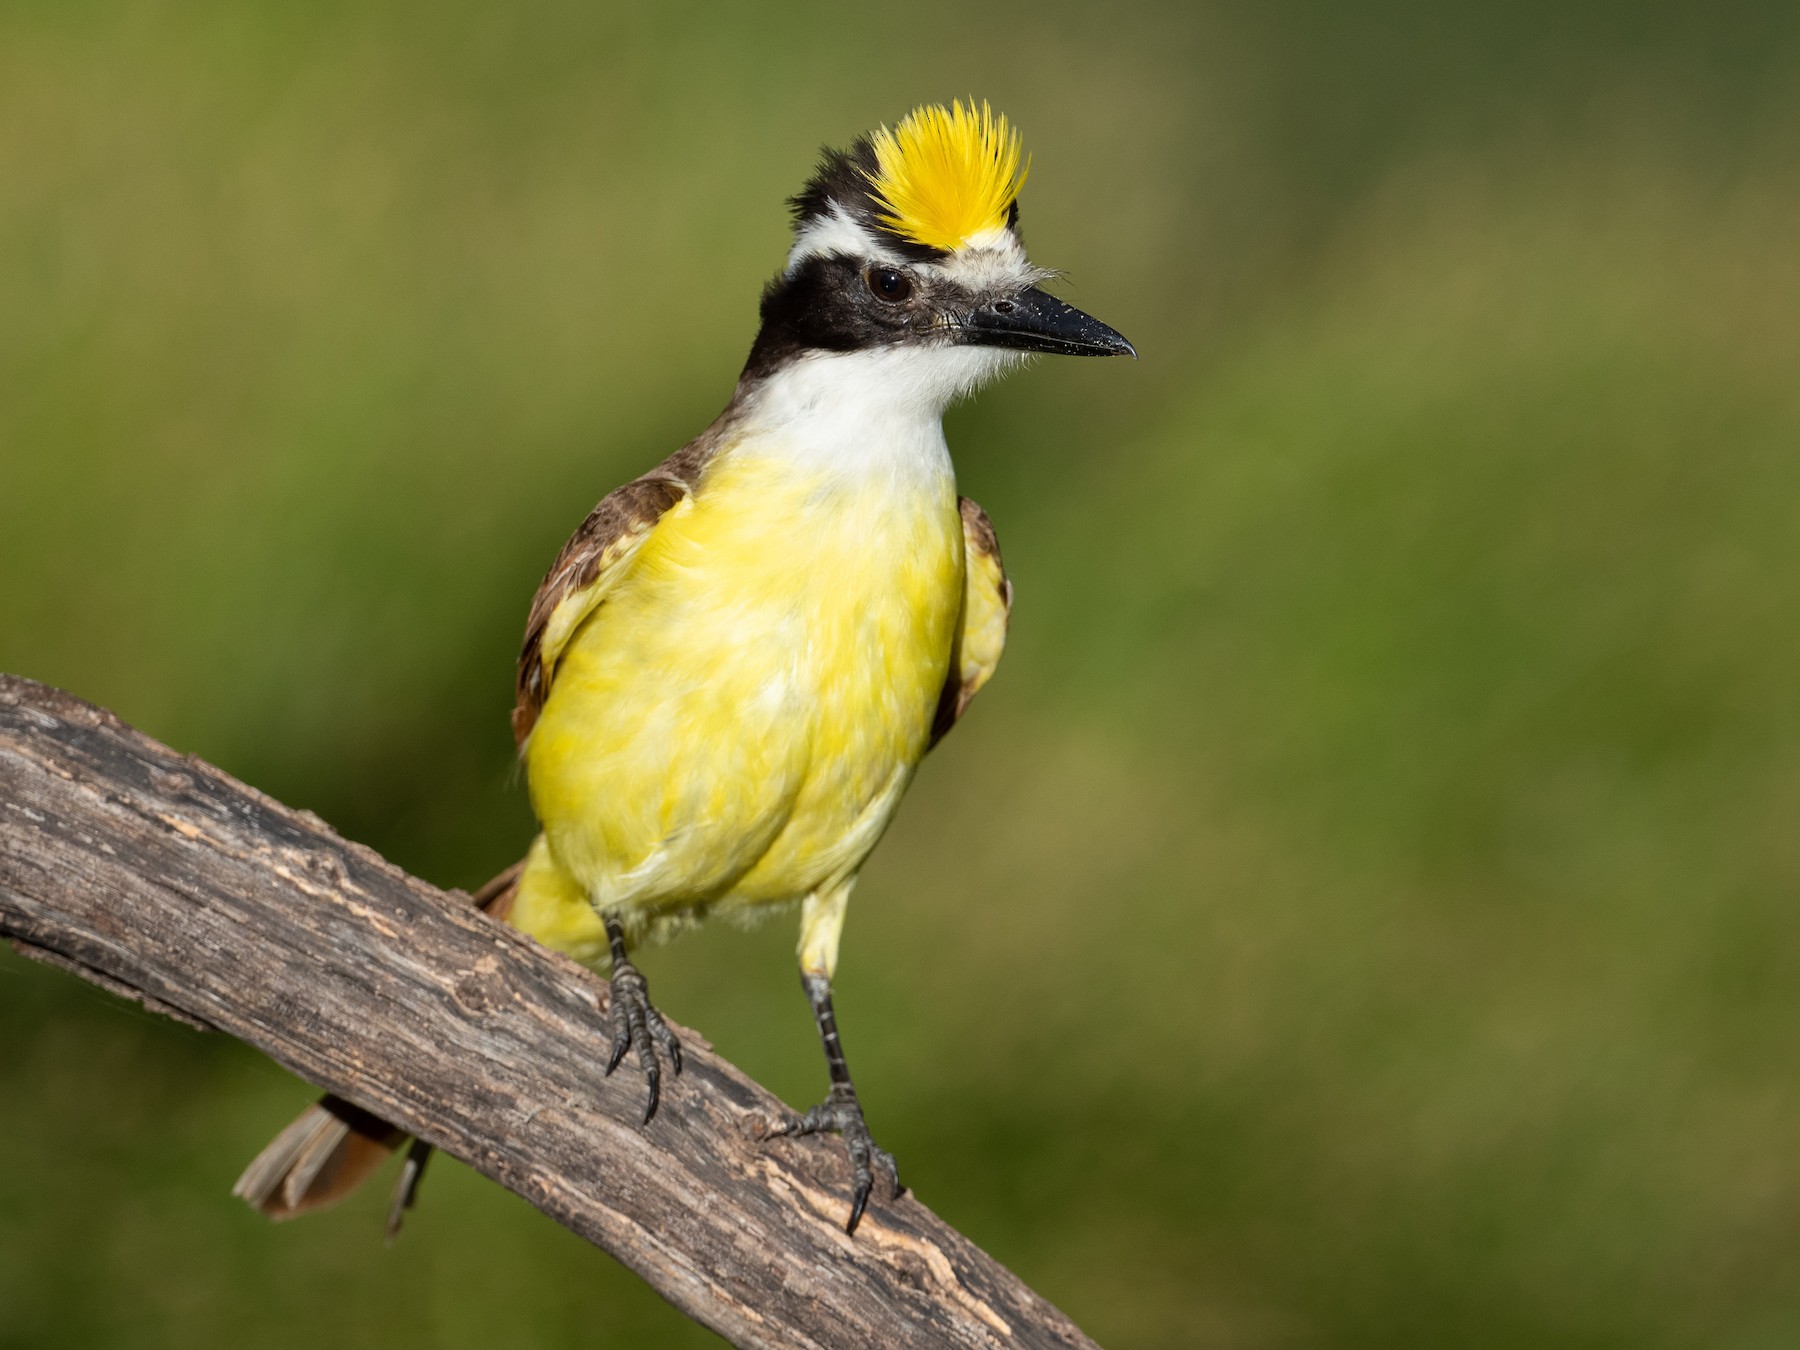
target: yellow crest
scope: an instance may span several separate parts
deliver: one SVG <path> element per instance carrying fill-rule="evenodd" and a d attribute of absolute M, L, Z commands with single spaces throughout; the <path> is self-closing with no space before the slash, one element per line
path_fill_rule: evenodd
<path fill-rule="evenodd" d="M 972 98 L 968 106 L 954 100 L 948 109 L 940 105 L 926 105 L 912 111 L 891 132 L 884 126 L 871 137 L 878 168 L 869 178 L 880 206 L 882 223 L 900 235 L 926 246 L 949 252 L 1005 228 L 1010 207 L 1024 183 L 1029 164 L 1022 161 L 1021 137 L 1003 115 L 995 115 L 984 100 L 978 113 Z"/>

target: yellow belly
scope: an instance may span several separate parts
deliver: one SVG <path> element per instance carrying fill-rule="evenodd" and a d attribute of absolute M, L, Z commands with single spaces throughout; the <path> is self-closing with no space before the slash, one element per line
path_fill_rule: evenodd
<path fill-rule="evenodd" d="M 526 756 L 531 797 L 556 866 L 575 886 L 526 886 L 514 923 L 583 957 L 598 934 L 591 913 L 569 913 L 572 895 L 646 919 L 709 908 L 794 901 L 852 874 L 874 846 L 923 752 L 946 671 L 962 594 L 962 532 L 951 482 L 847 481 L 748 456 L 716 463 L 696 496 L 667 513 L 626 576 L 571 641 L 561 658 Z"/>

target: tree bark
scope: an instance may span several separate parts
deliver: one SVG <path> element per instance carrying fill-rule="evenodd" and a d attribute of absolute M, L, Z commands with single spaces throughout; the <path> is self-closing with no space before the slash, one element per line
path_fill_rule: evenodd
<path fill-rule="evenodd" d="M 1068 1319 L 909 1195 L 890 1202 L 881 1191 L 854 1238 L 844 1235 L 851 1184 L 837 1140 L 760 1140 L 759 1127 L 785 1114 L 772 1096 L 685 1031 L 686 1071 L 665 1083 L 662 1111 L 641 1129 L 643 1081 L 628 1072 L 603 1081 L 605 982 L 477 911 L 460 892 L 442 892 L 200 760 L 179 755 L 74 696 L 22 679 L 0 675 L 0 931 L 21 948 L 158 1011 L 244 1039 L 289 1069 L 462 1159 L 630 1266 L 680 1310 L 741 1347 L 1091 1347 Z"/>

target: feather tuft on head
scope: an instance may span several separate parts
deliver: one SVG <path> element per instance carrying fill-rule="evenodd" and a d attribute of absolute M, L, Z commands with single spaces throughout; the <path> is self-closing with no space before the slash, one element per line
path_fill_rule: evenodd
<path fill-rule="evenodd" d="M 883 126 L 871 138 L 877 169 L 866 174 L 879 207 L 881 223 L 899 236 L 944 252 L 991 241 L 1009 226 L 1009 212 L 1029 172 L 1018 133 L 1003 115 L 994 114 L 984 100 L 977 111 L 973 98 L 968 104 L 924 105 L 905 116 L 892 131 Z"/>

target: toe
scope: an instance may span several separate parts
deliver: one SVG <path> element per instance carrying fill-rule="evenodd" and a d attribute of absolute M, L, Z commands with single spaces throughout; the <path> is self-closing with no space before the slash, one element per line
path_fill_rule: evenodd
<path fill-rule="evenodd" d="M 680 1042 L 661 1015 L 653 1006 L 646 1006 L 646 1021 L 650 1032 L 660 1050 L 668 1059 L 673 1071 L 677 1076 L 681 1073 L 683 1065 Z"/>
<path fill-rule="evenodd" d="M 767 1139 L 790 1137 L 798 1137 L 808 1133 L 808 1121 L 806 1116 L 789 1115 L 777 1124 L 767 1126 L 762 1136 Z"/>
<path fill-rule="evenodd" d="M 886 1177 L 890 1185 L 892 1195 L 897 1198 L 904 1194 L 906 1189 L 898 1177 L 897 1164 L 892 1154 L 878 1146 L 871 1145 L 875 1165 Z"/>
<path fill-rule="evenodd" d="M 655 1047 L 648 1032 L 641 1009 L 631 1009 L 630 1014 L 629 1040 L 643 1074 L 648 1094 L 643 1123 L 648 1124 L 655 1114 L 659 1104 L 661 1070 Z"/>
<path fill-rule="evenodd" d="M 873 1144 L 861 1120 L 857 1119 L 853 1125 L 847 1122 L 843 1135 L 852 1166 L 853 1182 L 853 1202 L 846 1232 L 853 1234 L 861 1219 L 873 1189 L 874 1177 L 871 1162 Z"/>
<path fill-rule="evenodd" d="M 794 1137 L 803 1136 L 835 1128 L 835 1124 L 824 1117 L 822 1107 L 813 1107 L 801 1116 L 790 1118 L 777 1128 L 771 1131 L 769 1137 Z"/>
<path fill-rule="evenodd" d="M 832 1096 L 800 1117 L 791 1117 L 779 1125 L 765 1128 L 763 1138 L 791 1137 L 823 1132 L 838 1133 L 843 1140 L 852 1170 L 852 1205 L 845 1232 L 854 1234 L 868 1206 L 878 1172 L 888 1182 L 895 1198 L 904 1193 L 893 1156 L 874 1144 L 859 1106 L 851 1092 L 841 1092 L 834 1088 Z"/>

